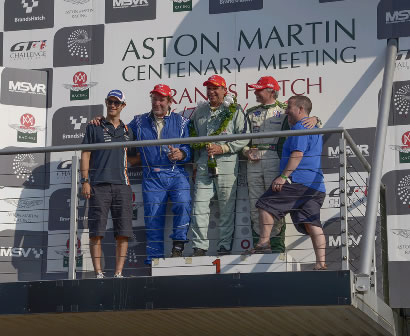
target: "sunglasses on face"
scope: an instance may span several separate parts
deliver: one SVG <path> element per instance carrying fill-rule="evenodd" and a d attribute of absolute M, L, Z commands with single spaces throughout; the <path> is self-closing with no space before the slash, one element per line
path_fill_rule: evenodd
<path fill-rule="evenodd" d="M 118 106 L 122 105 L 122 102 L 121 102 L 117 100 L 106 99 L 106 102 L 108 106 L 112 104 L 114 104 L 115 107 L 120 107 Z"/>

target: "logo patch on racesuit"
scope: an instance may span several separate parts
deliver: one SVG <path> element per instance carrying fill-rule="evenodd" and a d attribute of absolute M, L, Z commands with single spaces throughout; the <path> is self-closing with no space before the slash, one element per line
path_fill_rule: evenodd
<path fill-rule="evenodd" d="M 279 118 L 281 117 L 281 111 L 275 111 L 274 113 L 274 117 Z"/>
<path fill-rule="evenodd" d="M 260 132 L 260 126 L 253 126 L 253 132 L 256 133 Z"/>
<path fill-rule="evenodd" d="M 255 111 L 253 112 L 254 116 L 260 116 L 261 115 L 261 111 Z"/>

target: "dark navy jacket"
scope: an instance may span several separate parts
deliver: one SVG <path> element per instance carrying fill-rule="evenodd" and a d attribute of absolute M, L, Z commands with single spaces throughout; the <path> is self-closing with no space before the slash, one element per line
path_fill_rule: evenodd
<path fill-rule="evenodd" d="M 176 144 L 172 147 L 178 148 L 186 154 L 184 160 L 173 162 L 169 161 L 166 151 L 168 146 L 155 146 L 141 147 L 137 149 L 140 153 L 143 167 L 144 176 L 147 177 L 150 172 L 163 170 L 179 172 L 185 172 L 183 164 L 191 160 L 191 153 L 190 146 L 186 144 L 180 145 Z M 128 126 L 133 132 L 136 140 L 157 140 L 158 136 L 154 117 L 151 112 L 135 116 Z M 161 139 L 180 138 L 189 137 L 189 119 L 186 118 L 178 114 L 171 112 L 169 116 L 164 116 L 164 126 L 161 135 Z"/>

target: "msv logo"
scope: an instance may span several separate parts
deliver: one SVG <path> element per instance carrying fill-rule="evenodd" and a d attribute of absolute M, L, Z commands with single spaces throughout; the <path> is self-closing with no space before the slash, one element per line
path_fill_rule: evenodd
<path fill-rule="evenodd" d="M 408 9 L 404 10 L 391 12 L 386 12 L 386 24 L 399 23 L 410 21 L 410 9 Z"/>

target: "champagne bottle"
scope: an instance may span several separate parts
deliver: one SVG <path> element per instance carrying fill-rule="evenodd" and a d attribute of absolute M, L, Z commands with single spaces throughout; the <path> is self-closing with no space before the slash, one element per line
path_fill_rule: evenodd
<path fill-rule="evenodd" d="M 214 156 L 212 154 L 208 159 L 207 166 L 208 164 L 208 174 L 210 178 L 216 178 L 218 175 L 218 169 L 216 160 Z"/>

